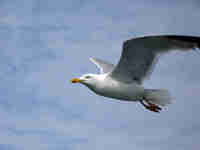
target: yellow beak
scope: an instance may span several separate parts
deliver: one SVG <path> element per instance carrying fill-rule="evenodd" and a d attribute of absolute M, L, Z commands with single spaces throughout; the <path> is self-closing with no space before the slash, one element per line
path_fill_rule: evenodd
<path fill-rule="evenodd" d="M 70 81 L 73 83 L 81 83 L 82 81 L 82 80 L 78 78 L 74 78 Z"/>

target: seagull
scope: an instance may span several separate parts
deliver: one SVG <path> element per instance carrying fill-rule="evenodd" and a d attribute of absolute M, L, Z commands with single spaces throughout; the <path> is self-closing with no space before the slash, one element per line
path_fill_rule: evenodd
<path fill-rule="evenodd" d="M 191 36 L 173 35 L 154 35 L 148 36 L 139 37 L 128 40 L 124 42 L 120 59 L 116 66 L 112 64 L 102 60 L 95 58 L 89 58 L 100 70 L 100 74 L 85 74 L 79 78 L 74 78 L 70 81 L 73 83 L 80 83 L 86 86 L 94 92 L 99 95 L 115 99 L 133 102 L 137 102 L 141 103 L 144 107 L 150 111 L 155 112 L 161 112 L 162 108 L 166 106 L 172 102 L 172 99 L 167 89 L 148 89 L 143 86 L 143 82 L 150 76 L 154 67 L 157 62 L 159 57 L 171 51 L 180 50 L 178 51 L 187 52 L 200 49 L 200 37 Z"/>

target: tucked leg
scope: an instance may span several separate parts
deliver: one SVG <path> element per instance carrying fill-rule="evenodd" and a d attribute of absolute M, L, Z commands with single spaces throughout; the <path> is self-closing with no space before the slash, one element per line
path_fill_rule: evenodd
<path fill-rule="evenodd" d="M 163 109 L 157 105 L 154 104 L 149 102 L 150 101 L 145 100 L 141 100 L 140 103 L 147 109 L 154 112 L 159 112 Z M 145 104 L 146 101 L 147 104 Z"/>

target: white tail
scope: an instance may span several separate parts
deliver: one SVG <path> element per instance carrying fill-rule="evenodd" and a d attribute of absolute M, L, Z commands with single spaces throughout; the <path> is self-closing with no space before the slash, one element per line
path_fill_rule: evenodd
<path fill-rule="evenodd" d="M 161 89 L 146 89 L 145 92 L 145 99 L 154 104 L 160 105 L 161 106 L 165 106 L 172 103 L 172 100 L 170 95 L 168 91 L 169 90 Z"/>

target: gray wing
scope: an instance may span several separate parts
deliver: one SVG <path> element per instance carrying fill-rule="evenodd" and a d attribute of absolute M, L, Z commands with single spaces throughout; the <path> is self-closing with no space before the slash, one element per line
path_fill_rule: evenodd
<path fill-rule="evenodd" d="M 122 54 L 120 60 L 115 69 L 111 72 L 110 76 L 111 76 L 116 79 L 125 82 L 132 82 L 137 81 L 138 83 L 142 83 L 142 82 L 152 71 L 152 67 L 155 65 L 156 61 L 161 54 L 174 50 L 188 51 L 194 49 L 200 48 L 200 37 L 187 36 L 169 35 L 161 35 L 159 36 L 149 36 L 137 38 L 125 41 L 123 45 L 123 49 Z"/>
<path fill-rule="evenodd" d="M 100 73 L 107 73 L 113 71 L 113 69 L 116 67 L 114 65 L 106 62 L 102 60 L 95 58 L 90 58 L 90 61 L 94 63 L 100 70 Z"/>

